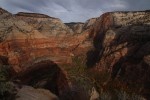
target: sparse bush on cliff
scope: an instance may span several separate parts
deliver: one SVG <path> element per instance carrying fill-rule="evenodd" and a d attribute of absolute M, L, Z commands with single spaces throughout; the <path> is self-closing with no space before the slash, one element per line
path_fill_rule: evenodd
<path fill-rule="evenodd" d="M 73 98 L 76 97 L 75 93 L 78 93 L 83 96 L 84 95 L 80 92 L 84 92 L 85 95 L 86 93 L 86 98 L 89 98 L 84 100 L 88 100 L 90 97 L 88 93 L 90 89 L 94 86 L 100 95 L 100 100 L 144 100 L 146 99 L 136 93 L 135 95 L 135 90 L 128 88 L 130 87 L 125 87 L 124 85 L 120 83 L 116 80 L 112 81 L 110 81 L 111 74 L 106 70 L 106 71 L 99 72 L 93 69 L 87 69 L 86 65 L 85 64 L 84 58 L 80 56 L 81 57 L 74 57 L 73 60 L 73 65 L 66 67 L 66 69 L 68 73 L 69 80 L 75 84 L 76 85 L 74 89 L 75 90 L 66 96 L 70 97 L 72 96 Z"/>
<path fill-rule="evenodd" d="M 86 66 L 85 61 L 85 60 L 84 56 L 75 56 L 77 57 L 73 57 L 72 60 L 73 64 L 69 66 L 64 66 L 67 71 L 69 82 L 70 80 L 72 84 L 71 89 L 69 92 L 69 93 L 66 94 L 65 98 L 72 98 L 68 100 L 89 100 L 89 89 L 90 91 L 93 86 L 92 82 L 86 74 L 86 69 L 87 71 L 85 64 Z"/>
<path fill-rule="evenodd" d="M 69 73 L 70 75 L 69 74 L 70 77 L 76 84 L 81 85 L 83 85 L 81 87 L 85 90 L 87 90 L 91 89 L 92 85 L 91 87 L 92 83 L 90 79 L 89 78 L 88 76 L 87 78 L 86 71 L 85 60 L 84 56 L 80 57 L 77 56 L 73 58 L 73 65 L 69 72 L 71 73 Z"/>
<path fill-rule="evenodd" d="M 14 88 L 12 84 L 9 80 L 9 76 L 8 72 L 9 66 L 1 65 L 0 66 L 0 100 L 13 100 L 13 95 L 14 97 L 13 91 L 14 93 Z"/>
<path fill-rule="evenodd" d="M 132 93 L 131 94 L 124 91 L 115 89 L 112 94 L 111 90 L 110 92 L 109 90 L 105 92 L 102 92 L 100 95 L 100 100 L 147 100 L 145 98 L 139 95 Z"/>

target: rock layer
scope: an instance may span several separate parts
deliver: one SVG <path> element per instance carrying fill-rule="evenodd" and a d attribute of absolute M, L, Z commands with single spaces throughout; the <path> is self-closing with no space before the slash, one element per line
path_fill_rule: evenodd
<path fill-rule="evenodd" d="M 25 83 L 30 83 L 36 76 L 39 69 L 43 72 L 47 69 L 51 70 L 52 66 L 50 63 L 52 61 L 57 65 L 72 64 L 72 59 L 74 56 L 87 55 L 87 67 L 94 69 L 99 72 L 105 71 L 110 72 L 111 76 L 109 80 L 116 80 L 116 79 L 125 84 L 134 85 L 137 91 L 142 92 L 148 99 L 150 90 L 149 86 L 150 82 L 150 33 L 150 11 L 128 12 L 110 12 L 106 13 L 99 17 L 90 19 L 85 23 L 74 23 L 66 24 L 62 23 L 60 19 L 50 17 L 46 15 L 41 14 L 29 13 L 19 13 L 14 15 L 0 8 L 0 51 L 1 63 L 5 63 L 4 57 L 8 58 L 8 64 L 12 66 L 13 71 L 13 75 L 18 75 L 19 79 L 32 79 Z M 68 84 L 67 79 L 62 78 L 60 74 L 58 80 L 55 84 L 61 84 L 60 80 L 64 82 L 66 86 Z M 67 76 L 65 72 L 62 67 L 58 67 L 62 70 L 62 74 Z M 40 78 L 38 81 L 40 85 L 43 84 L 43 79 L 41 82 Z M 21 78 L 20 73 L 25 73 Z M 34 73 L 33 77 L 30 77 L 32 72 Z M 47 60 L 46 65 L 42 64 Z M 51 67 L 46 68 L 42 66 L 49 66 Z M 61 86 L 59 92 L 63 90 Z M 134 84 L 138 83 L 138 87 Z"/>
<path fill-rule="evenodd" d="M 50 17 L 46 15 L 42 14 L 30 13 L 25 13 L 21 12 L 17 14 L 14 16 L 18 19 L 20 19 L 24 21 L 29 24 L 29 25 L 33 27 L 34 30 L 37 30 L 44 35 L 48 37 L 48 36 L 55 35 L 63 35 L 70 34 L 70 35 L 74 33 L 64 24 L 63 24 L 61 20 L 57 18 Z"/>
<path fill-rule="evenodd" d="M 29 13 L 18 13 L 18 14 L 11 16 L 8 18 L 5 17 L 1 19 L 0 24 L 0 31 L 1 29 L 0 35 L 1 39 L 0 48 L 0 55 L 8 57 L 8 61 L 10 65 L 13 65 L 14 72 L 19 72 L 23 70 L 26 70 L 27 67 L 37 62 L 39 62 L 45 60 L 49 60 L 53 61 L 58 64 L 68 64 L 72 62 L 72 56 L 74 56 L 74 54 L 81 54 L 85 52 L 90 46 L 91 48 L 91 42 L 86 40 L 87 36 L 86 34 L 77 36 L 73 36 L 72 34 L 74 34 L 71 29 L 60 21 L 59 19 L 50 17 L 46 15 Z"/>
<path fill-rule="evenodd" d="M 149 60 L 150 50 L 149 52 L 150 42 L 150 14 L 149 10 L 144 12 L 112 12 L 104 14 L 99 18 L 97 20 L 95 24 L 94 25 L 94 32 L 95 36 L 93 42 L 94 40 L 94 43 L 95 49 L 88 52 L 88 61 L 87 63 L 88 67 L 96 66 L 95 68 L 101 72 L 102 71 L 106 71 L 107 69 L 107 72 L 111 73 L 111 80 L 118 79 L 124 83 L 124 84 L 128 84 L 132 85 L 134 84 L 133 88 L 140 89 L 137 91 L 140 91 L 147 96 L 149 95 L 149 88 L 150 79 L 149 75 L 150 69 Z M 135 85 L 136 83 L 138 86 Z"/>

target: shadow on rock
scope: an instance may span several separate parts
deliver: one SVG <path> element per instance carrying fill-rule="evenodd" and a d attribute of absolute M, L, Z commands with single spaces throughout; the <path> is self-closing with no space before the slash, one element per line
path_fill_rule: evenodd
<path fill-rule="evenodd" d="M 38 88 L 42 88 L 50 90 L 50 91 L 58 96 L 62 95 L 64 91 L 68 90 L 69 88 L 68 82 L 66 76 L 63 72 L 58 65 L 51 61 L 42 61 L 40 62 L 39 62 L 33 65 L 25 71 L 19 73 L 15 78 L 16 79 L 20 80 L 21 82 L 21 84 L 32 86 Z"/>

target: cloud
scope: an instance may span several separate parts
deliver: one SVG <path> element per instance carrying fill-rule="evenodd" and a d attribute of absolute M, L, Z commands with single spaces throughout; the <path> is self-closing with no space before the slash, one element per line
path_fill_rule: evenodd
<path fill-rule="evenodd" d="M 0 6 L 5 9 L 13 13 L 22 12 L 30 12 L 41 13 L 46 14 L 50 16 L 59 18 L 65 22 L 81 21 L 83 22 L 90 18 L 100 16 L 102 13 L 110 11 L 133 10 L 143 10 L 150 9 L 150 4 L 149 0 L 141 0 L 137 2 L 137 0 L 0 0 Z"/>

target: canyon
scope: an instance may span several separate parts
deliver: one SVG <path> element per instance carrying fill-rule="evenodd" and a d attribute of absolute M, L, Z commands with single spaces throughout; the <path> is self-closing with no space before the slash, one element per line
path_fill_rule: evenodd
<path fill-rule="evenodd" d="M 19 83 L 24 85 L 35 86 L 47 89 L 61 98 L 64 98 L 67 93 L 73 89 L 75 84 L 74 80 L 70 79 L 70 70 L 75 72 L 75 68 L 80 69 L 84 69 L 87 73 L 88 78 L 93 79 L 99 75 L 104 72 L 108 74 L 106 80 L 102 83 L 98 83 L 102 89 L 104 91 L 107 86 L 112 83 L 118 84 L 120 88 L 125 87 L 132 88 L 137 93 L 141 94 L 146 100 L 150 99 L 149 95 L 150 89 L 150 11 L 125 11 L 109 12 L 105 13 L 99 17 L 95 18 L 91 18 L 84 23 L 78 22 L 67 23 L 63 23 L 60 19 L 51 17 L 43 14 L 31 13 L 20 12 L 16 14 L 12 14 L 5 10 L 1 8 L 0 9 L 0 64 L 7 65 L 11 65 L 10 72 L 12 80 L 19 80 Z M 78 99 L 79 100 L 87 100 L 82 93 L 77 93 L 75 97 L 79 97 Z M 64 100 L 78 100 L 73 98 Z M 78 78 L 78 74 L 79 70 L 77 70 L 77 74 L 76 78 Z M 102 80 L 95 80 L 96 81 L 94 84 Z M 84 72 L 80 74 L 83 75 Z M 93 84 L 91 88 L 94 86 Z M 82 95 L 84 97 L 80 97 Z M 99 73 L 96 75 L 94 74 Z"/>

